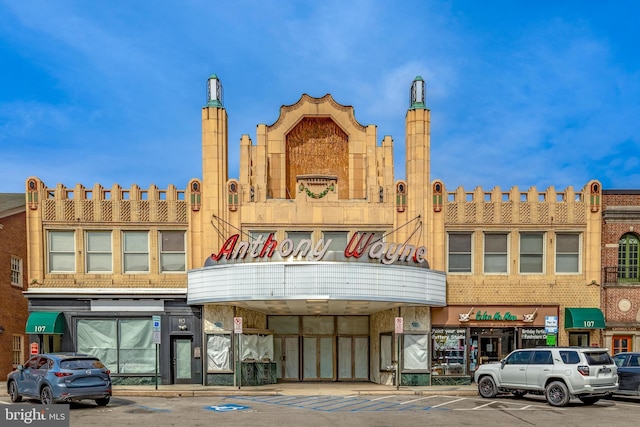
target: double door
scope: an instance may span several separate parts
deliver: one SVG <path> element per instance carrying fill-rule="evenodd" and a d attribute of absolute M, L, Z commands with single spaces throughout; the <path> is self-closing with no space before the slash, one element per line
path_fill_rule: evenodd
<path fill-rule="evenodd" d="M 368 336 L 357 336 L 295 335 L 293 336 L 275 336 L 274 341 L 274 349 L 279 379 L 293 381 L 367 380 L 369 368 L 368 357 Z"/>

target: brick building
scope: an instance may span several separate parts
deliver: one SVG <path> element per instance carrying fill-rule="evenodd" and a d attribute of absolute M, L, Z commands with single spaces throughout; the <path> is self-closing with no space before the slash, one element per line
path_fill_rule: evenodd
<path fill-rule="evenodd" d="M 49 187 L 35 176 L 27 179 L 27 217 L 30 275 L 28 332 L 44 351 L 73 350 L 98 354 L 111 369 L 115 382 L 150 382 L 154 376 L 154 345 L 159 345 L 161 383 L 192 382 L 208 385 L 257 384 L 284 381 L 368 381 L 411 385 L 465 383 L 479 364 L 500 358 L 514 348 L 546 344 L 599 345 L 605 323 L 600 307 L 601 188 L 596 180 L 579 189 L 548 190 L 447 190 L 443 182 L 431 178 L 430 112 L 425 103 L 425 83 L 419 76 L 412 83 L 405 120 L 406 178 L 394 177 L 393 138 L 377 136 L 377 126 L 360 124 L 352 107 L 336 102 L 330 94 L 316 98 L 303 94 L 296 103 L 282 106 L 274 124 L 258 124 L 255 141 L 241 135 L 239 177 L 228 177 L 229 135 L 221 82 L 215 74 L 208 79 L 207 104 L 201 109 L 203 177 L 190 180 L 185 189 L 100 187 Z"/>
<path fill-rule="evenodd" d="M 27 253 L 25 207 L 25 193 L 0 193 L 0 291 L 3 295 L 0 299 L 0 378 L 5 378 L 7 373 L 14 369 L 16 365 L 24 362 L 26 354 L 26 341 L 25 326 L 28 314 L 27 301 L 23 295 L 23 291 L 27 289 Z"/>
<path fill-rule="evenodd" d="M 604 190 L 603 195 L 602 262 L 602 306 L 606 317 L 605 344 L 614 353 L 625 351 L 640 351 L 640 207 L 640 190 Z"/>

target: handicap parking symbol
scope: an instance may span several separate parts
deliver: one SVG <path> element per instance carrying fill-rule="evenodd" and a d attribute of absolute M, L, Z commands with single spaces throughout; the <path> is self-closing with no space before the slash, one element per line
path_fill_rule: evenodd
<path fill-rule="evenodd" d="M 239 411 L 249 409 L 249 407 L 248 406 L 244 406 L 232 404 L 227 404 L 225 405 L 218 405 L 206 406 L 205 409 L 214 411 L 219 412 L 226 412 Z"/>

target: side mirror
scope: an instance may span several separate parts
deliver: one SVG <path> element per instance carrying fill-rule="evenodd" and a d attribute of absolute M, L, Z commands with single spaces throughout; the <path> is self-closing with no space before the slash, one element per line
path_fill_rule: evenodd
<path fill-rule="evenodd" d="M 504 367 L 506 363 L 506 359 L 502 359 L 500 362 L 501 366 L 501 368 L 505 368 Z"/>

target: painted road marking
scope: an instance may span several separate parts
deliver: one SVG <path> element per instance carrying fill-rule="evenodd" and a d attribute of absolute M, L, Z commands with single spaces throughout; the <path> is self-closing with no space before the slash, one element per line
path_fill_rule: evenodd
<path fill-rule="evenodd" d="M 418 401 L 428 399 L 430 399 L 435 397 L 439 397 L 437 395 L 433 395 L 433 396 L 422 397 L 417 399 L 409 400 L 410 401 L 401 402 L 400 405 L 402 405 Z"/>
<path fill-rule="evenodd" d="M 460 398 L 452 401 L 445 402 L 440 404 L 429 407 L 430 408 L 435 408 L 439 407 L 453 403 L 460 401 L 465 400 L 465 398 Z"/>

